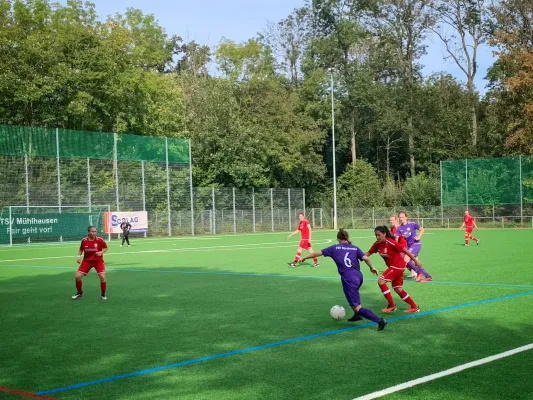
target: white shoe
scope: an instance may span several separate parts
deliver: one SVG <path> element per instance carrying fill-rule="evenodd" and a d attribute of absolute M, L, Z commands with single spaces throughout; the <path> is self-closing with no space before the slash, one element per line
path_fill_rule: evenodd
<path fill-rule="evenodd" d="M 131 245 L 128 245 L 128 247 L 131 247 Z"/>

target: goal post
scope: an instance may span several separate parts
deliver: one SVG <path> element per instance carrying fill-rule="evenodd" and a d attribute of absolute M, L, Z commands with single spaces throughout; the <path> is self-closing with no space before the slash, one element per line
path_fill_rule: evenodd
<path fill-rule="evenodd" d="M 0 213 L 0 245 L 7 246 L 12 246 L 16 244 L 45 243 L 52 243 L 77 241 L 87 235 L 87 228 L 91 225 L 95 225 L 99 236 L 103 236 L 107 230 L 104 225 L 105 221 L 104 214 L 111 211 L 110 205 L 85 205 L 81 206 L 61 205 L 61 213 L 56 206 L 12 206 L 4 207 Z M 107 233 L 107 239 L 111 241 L 111 234 Z"/>

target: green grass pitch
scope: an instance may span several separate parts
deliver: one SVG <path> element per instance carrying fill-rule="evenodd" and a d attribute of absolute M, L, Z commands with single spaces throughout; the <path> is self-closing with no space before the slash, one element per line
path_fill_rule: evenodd
<path fill-rule="evenodd" d="M 369 323 L 332 320 L 328 309 L 338 303 L 348 309 L 333 261 L 323 258 L 317 270 L 310 263 L 298 268 L 288 268 L 299 240 L 280 233 L 186 238 L 132 239 L 132 248 L 121 248 L 118 241 L 112 241 L 105 257 L 108 281 L 108 301 L 99 300 L 99 284 L 94 269 L 84 280 L 84 298 L 73 302 L 77 244 L 39 245 L 0 249 L 0 386 L 34 394 L 91 381 L 99 382 L 46 395 L 56 399 L 116 399 L 127 400 L 170 399 L 338 399 L 347 400 L 522 346 L 533 342 L 533 267 L 532 256 L 533 230 L 476 230 L 482 244 L 463 247 L 463 231 L 427 230 L 420 259 L 435 279 L 432 283 L 405 282 L 405 288 L 423 310 L 416 317 L 391 321 L 382 333 L 372 326 L 320 336 L 314 335 Z M 528 351 L 389 395 L 386 399 L 462 400 L 530 399 L 533 392 L 533 351 Z M 386 301 L 364 263 L 361 268 L 366 279 L 361 292 L 362 304 L 380 315 Z M 372 230 L 350 231 L 353 242 L 365 251 L 374 243 Z M 335 239 L 335 231 L 314 231 L 313 248 L 322 249 Z M 403 317 L 406 305 L 394 294 L 399 310 L 386 318 Z M 156 371 L 150 369 L 205 357 L 205 360 Z M 214 358 L 208 357 L 251 347 L 251 351 Z M 371 260 L 382 273 L 384 262 L 376 254 Z M 532 293 L 491 302 L 483 301 L 526 292 Z M 24 397 L 0 392 L 0 399 L 18 399 Z M 269 347 L 255 347 L 303 337 L 307 340 L 283 342 Z M 137 371 L 147 372 L 135 376 L 119 377 Z"/>

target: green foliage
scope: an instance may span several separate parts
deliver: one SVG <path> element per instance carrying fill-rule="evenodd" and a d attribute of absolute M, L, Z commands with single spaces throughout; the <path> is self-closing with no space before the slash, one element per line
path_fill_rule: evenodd
<path fill-rule="evenodd" d="M 411 206 L 428 206 L 438 204 L 440 203 L 440 182 L 438 178 L 430 177 L 423 172 L 415 176 L 407 178 L 404 187 L 404 194 L 405 204 Z"/>
<path fill-rule="evenodd" d="M 381 186 L 377 173 L 369 162 L 362 160 L 358 160 L 354 166 L 350 165 L 346 168 L 345 172 L 339 177 L 337 182 L 338 186 L 338 192 L 339 206 L 344 207 L 361 207 L 378 206 L 383 205 L 383 200 Z"/>

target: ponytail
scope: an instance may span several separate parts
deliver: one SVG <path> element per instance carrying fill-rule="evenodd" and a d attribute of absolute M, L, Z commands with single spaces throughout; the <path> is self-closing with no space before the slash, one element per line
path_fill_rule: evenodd
<path fill-rule="evenodd" d="M 341 230 L 340 228 L 337 235 L 337 239 L 340 241 L 347 241 L 350 245 L 351 243 L 349 239 L 349 235 L 347 231 L 341 228 Z"/>

